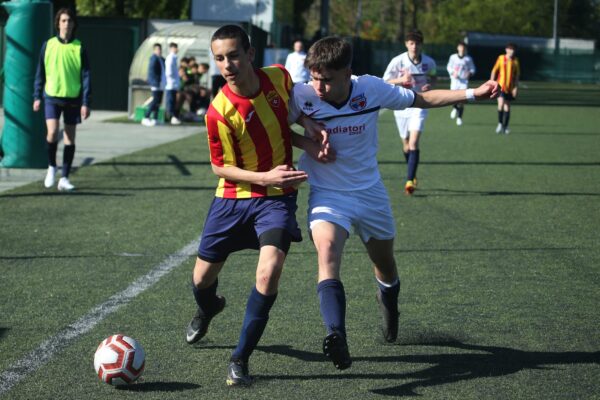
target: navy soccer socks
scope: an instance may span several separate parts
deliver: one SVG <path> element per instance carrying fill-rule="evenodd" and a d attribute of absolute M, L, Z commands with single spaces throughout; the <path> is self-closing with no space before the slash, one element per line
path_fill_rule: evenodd
<path fill-rule="evenodd" d="M 318 285 L 317 290 L 320 303 L 320 310 L 324 324 L 327 330 L 327 334 L 331 334 L 334 330 L 340 332 L 345 336 L 346 334 L 345 320 L 346 308 L 346 300 L 344 288 L 341 281 L 334 279 L 322 280 Z"/>
<path fill-rule="evenodd" d="M 417 150 L 413 150 L 409 151 L 408 165 L 407 180 L 411 181 L 416 178 L 417 169 L 419 161 L 420 152 L 417 148 Z"/>
<path fill-rule="evenodd" d="M 238 345 L 232 354 L 231 360 L 241 360 L 246 362 L 257 345 L 263 333 L 269 318 L 269 312 L 276 299 L 277 294 L 266 296 L 262 294 L 254 287 L 251 292 L 247 302 L 246 310 Z"/>
<path fill-rule="evenodd" d="M 75 151 L 75 145 L 73 144 L 71 145 L 65 145 L 63 151 L 62 177 L 68 178 L 72 165 L 74 157 Z"/>
<path fill-rule="evenodd" d="M 192 289 L 195 300 L 198 306 L 204 315 L 212 315 L 217 307 L 218 305 L 218 299 L 216 295 L 218 284 L 218 279 L 216 279 L 214 283 L 210 286 L 203 289 L 198 289 L 192 282 Z"/>
<path fill-rule="evenodd" d="M 48 164 L 49 166 L 56 167 L 56 156 L 57 152 L 58 142 L 47 142 L 47 146 Z"/>
<path fill-rule="evenodd" d="M 510 118 L 510 111 L 505 111 L 504 114 L 502 124 L 504 129 L 506 129 L 508 127 Z"/>
<path fill-rule="evenodd" d="M 381 293 L 381 301 L 385 308 L 389 310 L 397 310 L 397 307 L 400 287 L 400 283 L 399 279 L 395 279 L 397 280 L 391 284 L 385 284 L 380 281 L 376 279 L 379 289 Z"/>

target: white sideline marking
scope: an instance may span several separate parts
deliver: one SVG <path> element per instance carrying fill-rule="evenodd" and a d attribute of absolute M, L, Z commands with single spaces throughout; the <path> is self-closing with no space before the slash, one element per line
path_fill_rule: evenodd
<path fill-rule="evenodd" d="M 80 336 L 90 331 L 93 327 L 122 306 L 126 304 L 156 283 L 164 276 L 180 265 L 185 260 L 196 253 L 199 239 L 195 239 L 176 253 L 172 254 L 145 275 L 137 279 L 122 291 L 112 296 L 105 302 L 93 308 L 85 315 L 54 336 L 44 341 L 35 349 L 0 374 L 0 396 L 9 391 L 20 381 L 48 362 L 56 354 L 66 348 L 69 344 Z"/>

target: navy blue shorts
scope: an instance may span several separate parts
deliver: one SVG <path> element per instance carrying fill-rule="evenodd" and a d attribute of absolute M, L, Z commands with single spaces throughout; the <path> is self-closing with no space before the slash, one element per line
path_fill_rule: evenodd
<path fill-rule="evenodd" d="M 230 199 L 215 197 L 209 209 L 203 230 L 200 244 L 198 250 L 198 257 L 208 262 L 224 262 L 231 253 L 245 249 L 260 249 L 259 238 L 263 233 L 273 229 L 282 229 L 290 235 L 293 242 L 298 242 L 302 240 L 301 233 L 297 223 L 295 215 L 297 208 L 296 200 L 298 195 L 295 193 L 290 195 L 269 197 L 263 197 L 244 199 Z"/>
<path fill-rule="evenodd" d="M 514 101 L 515 99 L 511 93 L 503 92 L 503 90 L 500 94 L 500 97 L 503 97 L 505 100 L 510 101 Z"/>
<path fill-rule="evenodd" d="M 45 101 L 44 105 L 45 115 L 45 119 L 55 119 L 59 120 L 62 112 L 63 116 L 64 124 L 69 125 L 76 125 L 81 123 L 81 105 L 77 104 L 69 103 L 58 104 L 53 102 Z"/>

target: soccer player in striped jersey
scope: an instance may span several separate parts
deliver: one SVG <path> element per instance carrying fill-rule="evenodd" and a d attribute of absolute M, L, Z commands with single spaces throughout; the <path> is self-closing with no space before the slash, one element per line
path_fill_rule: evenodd
<path fill-rule="evenodd" d="M 457 46 L 457 53 L 451 55 L 447 64 L 447 70 L 451 79 L 450 89 L 452 90 L 463 89 L 467 89 L 469 80 L 475 73 L 475 66 L 473 60 L 467 53 L 467 45 L 463 42 L 459 42 Z M 456 123 L 458 126 L 462 126 L 462 118 L 464 110 L 464 104 L 460 103 L 454 105 L 450 115 L 452 119 L 456 118 Z"/>
<path fill-rule="evenodd" d="M 346 297 L 340 274 L 343 248 L 352 228 L 360 237 L 373 264 L 377 287 L 376 297 L 384 320 L 382 332 L 385 342 L 395 342 L 398 332 L 398 301 L 400 282 L 393 247 L 396 230 L 388 196 L 379 172 L 377 160 L 378 141 L 377 122 L 380 109 L 428 108 L 445 106 L 468 100 L 496 98 L 500 89 L 496 82 L 488 81 L 476 89 L 458 90 L 432 90 L 421 93 L 387 83 L 380 78 L 368 75 L 351 76 L 352 46 L 347 42 L 337 37 L 326 37 L 315 42 L 308 52 L 306 63 L 311 75 L 311 83 L 295 85 L 290 104 L 290 120 L 294 121 L 300 113 L 324 124 L 324 128 L 329 134 L 329 142 L 336 153 L 335 163 L 320 163 L 303 153 L 298 166 L 308 173 L 309 193 L 308 216 L 309 230 L 317 252 L 318 270 L 317 289 L 326 335 L 323 341 L 323 352 L 339 370 L 351 367 L 345 320 L 346 310 Z"/>
<path fill-rule="evenodd" d="M 231 356 L 226 381 L 229 386 L 247 385 L 252 382 L 248 369 L 248 361 L 266 326 L 271 308 L 276 299 L 279 279 L 290 244 L 301 240 L 301 234 L 295 218 L 297 190 L 296 186 L 307 179 L 307 173 L 294 169 L 292 158 L 292 144 L 314 151 L 313 156 L 324 150 L 319 144 L 300 135 L 293 134 L 288 124 L 288 102 L 292 86 L 291 76 L 281 65 L 257 69 L 252 66 L 255 50 L 251 46 L 246 32 L 237 25 L 226 25 L 216 30 L 211 39 L 211 48 L 216 65 L 227 82 L 211 103 L 205 117 L 212 169 L 220 179 L 204 225 L 193 274 L 193 293 L 198 309 L 186 330 L 186 341 L 192 345 L 206 334 L 211 319 L 225 308 L 225 298 L 217 294 L 218 275 L 229 255 L 236 251 L 249 248 L 260 250 L 256 275 L 256 283 L 249 296 L 239 341 Z"/>
<path fill-rule="evenodd" d="M 413 30 L 407 34 L 405 44 L 407 51 L 393 58 L 388 65 L 384 73 L 383 78 L 386 82 L 414 90 L 416 92 L 424 92 L 431 89 L 436 80 L 436 64 L 434 60 L 422 52 L 423 42 L 423 34 L 418 30 Z M 394 111 L 399 134 L 403 141 L 403 151 L 407 164 L 407 180 L 405 186 L 405 193 L 411 196 L 416 188 L 416 178 L 420 155 L 419 140 L 428 111 L 417 107 L 411 107 L 407 109 Z"/>
<path fill-rule="evenodd" d="M 499 56 L 491 72 L 491 80 L 497 80 L 502 89 L 500 96 L 498 98 L 498 124 L 496 129 L 496 133 L 500 133 L 509 134 L 510 130 L 508 128 L 510 117 L 511 102 L 515 100 L 517 96 L 519 78 L 520 74 L 520 65 L 518 60 L 515 55 L 516 49 L 516 45 L 512 43 L 507 43 L 505 50 L 505 54 Z"/>

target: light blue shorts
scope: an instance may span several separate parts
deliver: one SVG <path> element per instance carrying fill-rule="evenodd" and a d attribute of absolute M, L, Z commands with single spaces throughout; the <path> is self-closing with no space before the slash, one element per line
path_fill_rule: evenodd
<path fill-rule="evenodd" d="M 309 231 L 320 222 L 329 222 L 337 224 L 343 228 L 350 234 L 352 226 L 365 244 L 372 238 L 379 240 L 386 240 L 393 239 L 396 235 L 395 221 L 393 217 L 387 192 L 383 183 L 380 181 L 365 190 L 351 191 L 337 191 L 314 187 L 310 189 L 308 209 L 308 219 Z"/>

